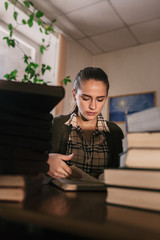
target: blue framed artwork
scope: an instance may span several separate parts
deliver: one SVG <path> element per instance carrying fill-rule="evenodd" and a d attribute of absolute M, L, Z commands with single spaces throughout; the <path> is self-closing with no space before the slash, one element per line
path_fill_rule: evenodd
<path fill-rule="evenodd" d="M 155 92 L 148 92 L 144 93 L 140 93 L 124 95 L 112 97 L 109 97 L 108 101 L 108 105 L 109 121 L 118 122 L 124 122 L 125 120 L 125 114 L 130 114 L 136 112 L 142 111 L 146 109 L 154 107 L 156 103 L 155 94 Z"/>

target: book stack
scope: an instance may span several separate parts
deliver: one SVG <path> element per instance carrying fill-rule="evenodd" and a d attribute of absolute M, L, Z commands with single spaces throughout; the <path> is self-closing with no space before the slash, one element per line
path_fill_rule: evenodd
<path fill-rule="evenodd" d="M 0 176 L 12 176 L 14 181 L 16 175 L 24 175 L 28 178 L 27 176 L 37 177 L 41 173 L 47 172 L 49 168 L 47 162 L 49 153 L 51 149 L 51 143 L 52 135 L 51 131 L 53 118 L 51 111 L 64 96 L 64 91 L 63 87 L 57 86 L 51 86 L 18 82 L 13 82 L 4 80 L 0 80 L 0 156 Z"/>
<path fill-rule="evenodd" d="M 159 162 L 160 156 L 160 107 L 155 107 L 143 111 L 128 115 L 126 119 L 127 131 L 126 135 L 122 142 L 123 144 L 123 152 L 120 157 L 120 167 L 144 168 L 155 168 L 153 169 L 159 168 L 160 170 L 160 160 Z"/>
<path fill-rule="evenodd" d="M 16 174 L 12 175 L 2 174 L 0 176 L 0 201 L 18 202 L 22 202 L 27 201 L 35 196 L 41 189 L 42 188 L 43 174 L 30 175 Z"/>
<path fill-rule="evenodd" d="M 131 207 L 141 208 L 151 210 L 160 211 L 160 187 L 159 183 L 160 179 L 160 107 L 155 107 L 150 109 L 135 113 L 127 116 L 127 132 L 125 137 L 123 140 L 123 152 L 120 157 L 120 169 L 105 169 L 104 174 L 105 183 L 107 186 L 107 192 L 106 203 L 121 205 Z"/>
<path fill-rule="evenodd" d="M 41 114 L 41 118 L 36 112 L 31 115 L 32 113 L 23 112 L 19 110 L 15 107 L 10 110 L 0 106 L 1 115 L 0 116 L 0 147 L 1 165 L 1 169 L 0 169 L 2 173 L 36 173 L 46 171 L 47 167 L 46 162 L 48 158 L 48 153 L 51 147 L 51 138 L 52 136 L 51 131 L 51 127 L 52 115 L 50 114 L 46 115 L 47 118 L 43 118 L 45 115 Z"/>

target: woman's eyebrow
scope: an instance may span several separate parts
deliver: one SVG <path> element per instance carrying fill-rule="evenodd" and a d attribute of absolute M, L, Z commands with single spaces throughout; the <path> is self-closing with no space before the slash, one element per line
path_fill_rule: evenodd
<path fill-rule="evenodd" d="M 91 97 L 90 95 L 85 94 L 81 94 L 82 96 Z"/>
<path fill-rule="evenodd" d="M 86 94 L 82 94 L 82 96 L 88 97 L 92 97 L 91 96 Z M 98 96 L 95 98 L 105 98 L 107 96 Z"/>
<path fill-rule="evenodd" d="M 107 96 L 97 96 L 97 98 L 105 98 Z"/>

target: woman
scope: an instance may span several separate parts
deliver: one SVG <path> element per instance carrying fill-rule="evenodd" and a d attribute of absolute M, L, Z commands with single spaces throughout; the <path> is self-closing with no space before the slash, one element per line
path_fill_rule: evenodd
<path fill-rule="evenodd" d="M 98 177 L 102 173 L 105 168 L 114 168 L 119 166 L 119 155 L 122 151 L 122 141 L 123 135 L 122 131 L 115 123 L 106 121 L 103 118 L 101 111 L 104 105 L 108 95 L 109 85 L 108 78 L 105 72 L 99 68 L 87 67 L 79 72 L 74 82 L 74 86 L 72 92 L 76 106 L 70 115 L 62 115 L 55 117 L 53 124 L 53 131 L 52 152 L 49 156 L 48 163 L 50 167 L 48 174 L 49 175 L 54 178 L 67 178 L 72 172 L 70 165 L 74 164 L 75 165 L 94 177 Z"/>

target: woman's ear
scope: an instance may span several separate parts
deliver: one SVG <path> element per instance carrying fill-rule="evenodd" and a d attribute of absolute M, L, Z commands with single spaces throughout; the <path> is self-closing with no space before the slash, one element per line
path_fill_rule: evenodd
<path fill-rule="evenodd" d="M 72 89 L 73 100 L 74 99 L 76 102 L 76 95 L 74 89 Z"/>

